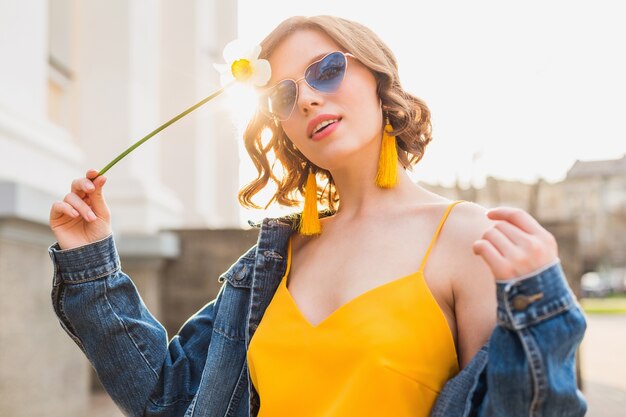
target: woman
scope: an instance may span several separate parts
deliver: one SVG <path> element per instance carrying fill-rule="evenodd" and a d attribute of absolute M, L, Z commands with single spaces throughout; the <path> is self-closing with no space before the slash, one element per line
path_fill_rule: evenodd
<path fill-rule="evenodd" d="M 329 16 L 287 18 L 262 43 L 262 58 L 269 59 L 273 75 L 243 138 L 259 170 L 259 178 L 239 193 L 242 204 L 255 207 L 250 198 L 272 178 L 279 184 L 274 200 L 288 206 L 298 203 L 289 197 L 295 189 L 305 195 L 304 213 L 262 221 L 258 242 L 219 277 L 223 284 L 217 296 L 187 322 L 168 344 L 164 329 L 144 306 L 130 278 L 121 271 L 110 227 L 110 215 L 102 193 L 106 178 L 92 170 L 72 183 L 72 192 L 51 208 L 50 223 L 58 242 L 49 248 L 55 267 L 53 304 L 62 326 L 89 358 L 110 395 L 128 415 L 276 416 L 285 415 L 495 416 L 584 415 L 587 404 L 576 387 L 573 356 L 585 330 L 585 320 L 564 278 L 554 237 L 523 210 L 502 207 L 489 212 L 475 203 L 448 200 L 411 182 L 405 171 L 420 160 L 431 138 L 429 111 L 423 102 L 401 89 L 394 55 L 374 33 L 358 23 Z M 270 147 L 286 169 L 284 178 L 275 178 L 265 157 Z M 264 148 L 259 136 L 266 126 L 274 131 L 270 145 Z M 328 182 L 318 197 L 317 176 Z M 327 206 L 318 219 L 317 199 Z"/>

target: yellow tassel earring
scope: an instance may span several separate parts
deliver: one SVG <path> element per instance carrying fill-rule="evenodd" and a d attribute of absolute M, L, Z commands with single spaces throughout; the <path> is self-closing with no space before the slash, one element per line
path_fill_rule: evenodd
<path fill-rule="evenodd" d="M 299 232 L 304 235 L 317 235 L 321 233 L 321 225 L 318 214 L 317 205 L 317 190 L 316 177 L 311 167 L 310 166 L 305 189 L 305 194 L 304 207 L 300 223 Z"/>
<path fill-rule="evenodd" d="M 376 184 L 382 188 L 393 188 L 397 182 L 397 167 L 398 155 L 396 145 L 396 137 L 391 135 L 393 129 L 389 120 L 388 114 L 385 111 L 385 118 L 386 124 L 383 133 L 382 144 L 380 154 L 377 174 L 376 179 Z"/>

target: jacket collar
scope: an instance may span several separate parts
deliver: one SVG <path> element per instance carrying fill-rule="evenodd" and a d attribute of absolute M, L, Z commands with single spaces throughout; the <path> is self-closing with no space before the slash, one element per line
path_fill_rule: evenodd
<path fill-rule="evenodd" d="M 251 220 L 247 220 L 249 225 L 254 228 L 263 229 L 263 224 L 265 223 L 270 225 L 274 225 L 276 221 L 280 224 L 290 226 L 293 230 L 297 230 L 302 216 L 302 212 L 295 212 L 297 213 L 292 213 L 282 216 L 274 218 L 264 218 L 263 220 L 255 222 Z M 324 209 L 318 212 L 319 218 L 327 217 L 336 213 L 336 211 L 328 209 Z"/>

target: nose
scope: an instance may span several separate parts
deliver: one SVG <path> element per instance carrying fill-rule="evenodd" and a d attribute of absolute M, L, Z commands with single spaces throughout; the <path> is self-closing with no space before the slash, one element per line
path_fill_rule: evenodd
<path fill-rule="evenodd" d="M 324 99 L 320 92 L 314 89 L 308 85 L 303 79 L 297 81 L 298 89 L 298 98 L 296 104 L 300 112 L 304 115 L 308 114 L 312 107 L 318 107 L 322 104 Z"/>

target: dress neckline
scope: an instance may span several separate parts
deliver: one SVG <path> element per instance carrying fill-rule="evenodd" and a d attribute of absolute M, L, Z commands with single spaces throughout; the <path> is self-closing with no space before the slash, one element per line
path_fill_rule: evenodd
<path fill-rule="evenodd" d="M 361 300 L 366 299 L 373 294 L 383 290 L 396 284 L 400 285 L 404 282 L 411 282 L 411 278 L 422 279 L 423 281 L 423 274 L 421 270 L 416 271 L 404 276 L 389 281 L 367 290 L 344 303 L 335 309 L 319 322 L 316 324 L 311 323 L 309 319 L 305 317 L 300 308 L 297 304 L 295 299 L 290 292 L 287 286 L 287 280 L 289 272 L 289 267 L 287 270 L 281 281 L 280 286 L 285 293 L 291 304 L 298 313 L 299 317 L 305 322 L 307 326 L 313 330 L 317 330 L 324 326 L 327 326 L 327 323 L 333 320 L 335 316 L 339 315 L 345 310 L 349 310 L 353 304 L 358 304 Z M 431 297 L 436 301 L 428 289 Z M 424 281 L 424 285 L 428 288 L 428 287 Z M 446 323 L 449 332 L 449 327 Z"/>
<path fill-rule="evenodd" d="M 343 314 L 345 314 L 378 292 L 408 283 L 414 283 L 422 287 L 428 298 L 435 308 L 436 312 L 445 328 L 445 332 L 449 341 L 458 364 L 458 357 L 452 331 L 445 315 L 442 309 L 427 283 L 423 272 L 429 255 L 452 208 L 465 200 L 456 200 L 449 204 L 441 218 L 435 233 L 432 238 L 418 270 L 401 277 L 386 282 L 368 290 L 358 295 L 341 305 L 316 324 L 311 323 L 304 315 L 291 294 L 287 286 L 288 276 L 291 270 L 292 252 L 292 240 L 293 234 L 288 238 L 287 259 L 287 265 L 285 273 L 281 280 L 278 290 L 284 291 L 290 305 L 297 311 L 297 315 L 310 331 L 321 331 L 321 329 L 329 326 Z"/>

